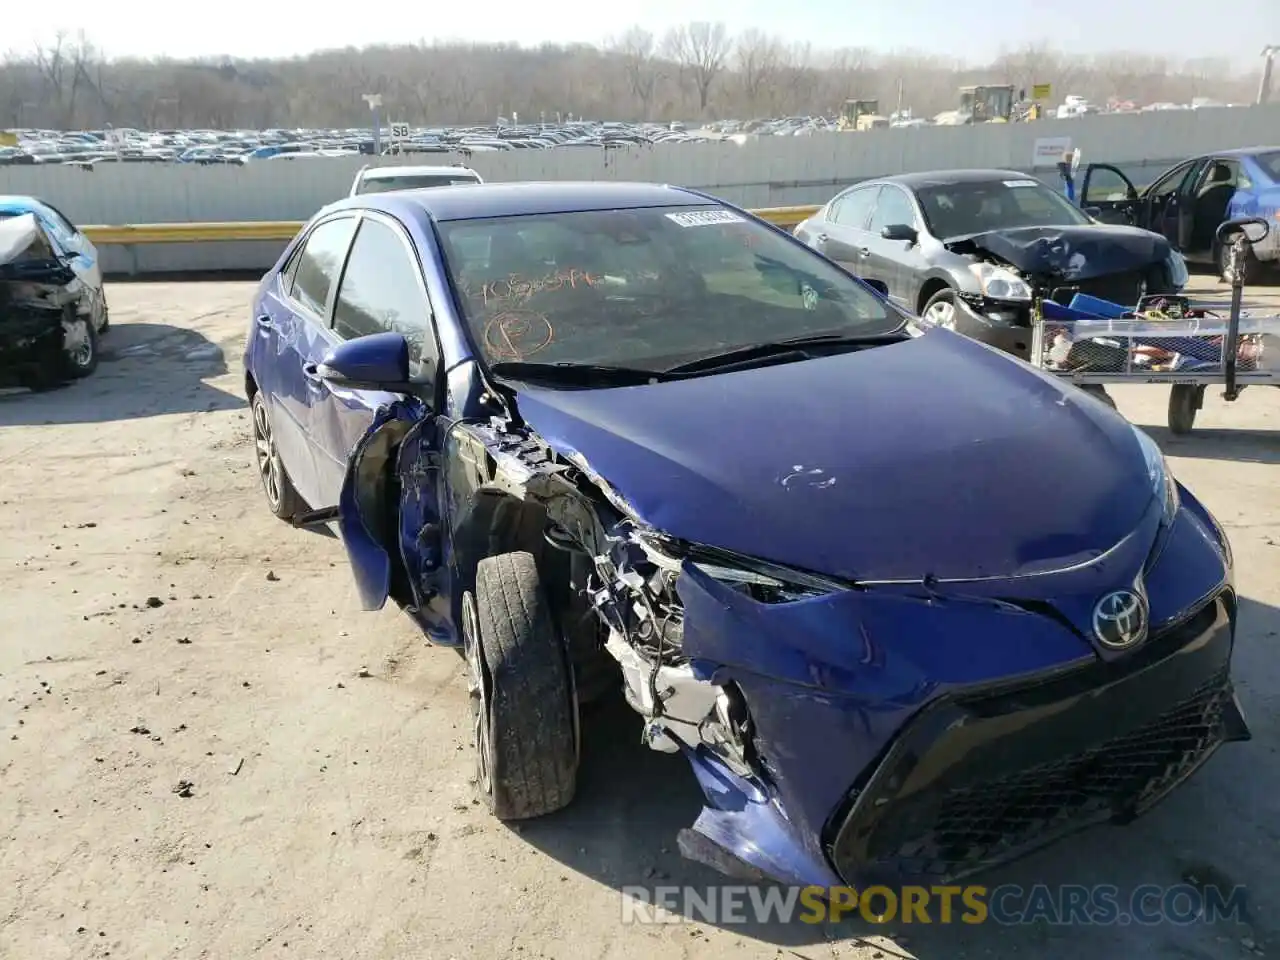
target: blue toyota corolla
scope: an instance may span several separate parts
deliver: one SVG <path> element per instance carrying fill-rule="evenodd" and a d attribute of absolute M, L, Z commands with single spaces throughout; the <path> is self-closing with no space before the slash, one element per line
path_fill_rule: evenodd
<path fill-rule="evenodd" d="M 704 194 L 656 184 L 555 183 L 460 186 L 349 198 L 317 213 L 260 284 L 244 357 L 260 472 L 271 511 L 299 526 L 338 521 L 364 606 L 401 605 L 435 644 L 458 647 L 467 664 L 481 790 L 492 813 L 508 821 L 548 814 L 573 799 L 583 703 L 619 687 L 642 719 L 646 744 L 687 758 L 705 793 L 705 809 L 678 840 L 683 853 L 732 874 L 816 885 L 957 877 L 1020 855 L 1095 821 L 1124 821 L 1148 809 L 1202 765 L 1221 743 L 1249 738 L 1229 677 L 1236 616 L 1230 547 L 1220 525 L 1171 475 L 1155 442 L 1095 399 L 990 348 L 942 329 L 924 332 L 880 294 L 778 229 Z"/>

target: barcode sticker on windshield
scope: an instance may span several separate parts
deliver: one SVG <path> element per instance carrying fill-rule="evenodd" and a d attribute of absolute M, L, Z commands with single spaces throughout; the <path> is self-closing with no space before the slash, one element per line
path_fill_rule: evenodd
<path fill-rule="evenodd" d="M 1004 181 L 1004 185 L 1011 188 L 1020 187 L 1033 187 L 1041 185 L 1039 181 L 1031 179 L 1024 180 L 1018 180 Z"/>
<path fill-rule="evenodd" d="M 666 214 L 667 218 L 674 222 L 682 227 L 693 227 L 698 226 L 745 222 L 745 218 L 738 214 L 727 210 L 708 210 L 706 211 L 697 211 L 673 213 Z"/>

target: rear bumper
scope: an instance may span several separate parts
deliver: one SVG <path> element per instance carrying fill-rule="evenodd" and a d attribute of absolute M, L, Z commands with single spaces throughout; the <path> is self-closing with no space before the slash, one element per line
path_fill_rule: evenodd
<path fill-rule="evenodd" d="M 829 831 L 825 846 L 834 869 L 846 883 L 946 882 L 1012 860 L 1099 821 L 1123 822 L 1147 810 L 1198 769 L 1224 741 L 1248 739 L 1249 733 L 1228 678 L 1235 619 L 1234 596 L 1226 589 L 1179 625 L 1154 636 L 1130 657 L 1106 663 L 1099 661 L 1054 679 L 991 692 L 948 696 L 921 711 L 893 742 L 866 781 L 851 794 Z"/>

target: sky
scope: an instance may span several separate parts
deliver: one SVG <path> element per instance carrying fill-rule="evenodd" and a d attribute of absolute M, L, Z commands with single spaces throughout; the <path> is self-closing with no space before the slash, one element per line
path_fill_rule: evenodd
<path fill-rule="evenodd" d="M 764 0 L 652 0 L 615 6 L 596 0 L 553 0 L 541 3 L 488 3 L 486 16 L 476 17 L 473 3 L 384 0 L 363 6 L 302 6 L 253 0 L 219 0 L 211 4 L 175 4 L 170 0 L 60 0 L 50 5 L 18 2 L 6 5 L 0 48 L 25 53 L 60 29 L 83 32 L 109 56 L 291 56 L 331 47 L 439 39 L 522 43 L 599 41 L 636 23 L 657 33 L 691 19 L 723 22 L 734 32 L 754 28 L 822 48 L 862 46 L 884 52 L 911 48 L 983 63 L 1007 49 L 1045 40 L 1072 54 L 1125 50 L 1183 58 L 1224 56 L 1241 59 L 1241 69 L 1255 70 L 1264 43 L 1280 44 L 1280 0 L 1229 0 L 1226 17 L 1179 16 L 1146 0 L 1077 0 L 1053 5 L 1037 0 L 896 0 L 892 3 L 842 0 L 804 0 L 803 4 Z M 1220 30 L 1187 29 L 1194 22 L 1222 25 Z"/>

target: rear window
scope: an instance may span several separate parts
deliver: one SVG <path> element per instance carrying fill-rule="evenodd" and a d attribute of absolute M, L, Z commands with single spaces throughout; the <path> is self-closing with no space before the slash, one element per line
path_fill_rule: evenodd
<path fill-rule="evenodd" d="M 362 195 L 376 193 L 464 184 L 473 184 L 477 182 L 475 176 L 461 175 L 445 175 L 433 174 L 390 177 L 379 177 L 362 180 L 357 192 Z"/>

